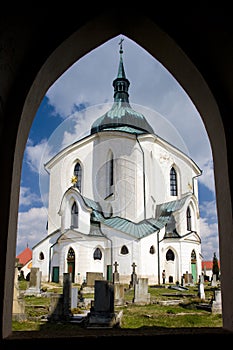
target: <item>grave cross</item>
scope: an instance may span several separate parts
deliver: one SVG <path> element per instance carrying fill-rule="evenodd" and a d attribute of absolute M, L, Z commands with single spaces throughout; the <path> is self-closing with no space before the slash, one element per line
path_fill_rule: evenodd
<path fill-rule="evenodd" d="M 115 270 L 114 272 L 117 272 L 117 266 L 119 266 L 119 264 L 117 262 L 116 260 L 114 264 Z"/>
<path fill-rule="evenodd" d="M 134 261 L 132 265 L 131 265 L 133 268 L 133 273 L 135 273 L 135 269 L 137 265 L 136 265 Z"/>

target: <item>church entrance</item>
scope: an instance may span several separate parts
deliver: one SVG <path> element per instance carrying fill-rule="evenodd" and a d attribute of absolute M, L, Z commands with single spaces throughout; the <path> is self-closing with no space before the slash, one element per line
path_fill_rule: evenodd
<path fill-rule="evenodd" d="M 67 255 L 67 270 L 69 274 L 70 272 L 71 276 L 71 281 L 74 282 L 75 274 L 75 253 L 73 249 L 73 248 L 70 247 Z"/>
<path fill-rule="evenodd" d="M 194 250 L 193 250 L 191 254 L 191 268 L 192 278 L 194 283 L 197 282 L 197 274 L 196 259 L 196 254 Z"/>
<path fill-rule="evenodd" d="M 58 266 L 54 266 L 52 272 L 52 282 L 58 283 L 59 281 L 59 268 Z"/>

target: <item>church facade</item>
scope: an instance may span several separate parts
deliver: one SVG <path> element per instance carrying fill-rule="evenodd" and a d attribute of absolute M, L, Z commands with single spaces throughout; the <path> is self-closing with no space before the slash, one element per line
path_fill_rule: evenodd
<path fill-rule="evenodd" d="M 201 241 L 199 224 L 198 179 L 202 172 L 194 161 L 178 149 L 157 135 L 144 116 L 130 107 L 128 90 L 130 83 L 126 77 L 122 56 L 123 52 L 121 43 L 120 48 L 120 59 L 117 77 L 113 82 L 114 92 L 114 101 L 110 110 L 95 120 L 91 127 L 89 135 L 66 147 L 44 165 L 50 176 L 48 215 L 48 232 L 47 237 L 33 247 L 32 266 L 40 268 L 42 281 L 62 282 L 64 273 L 71 273 L 73 282 L 82 284 L 85 280 L 87 272 L 102 273 L 104 279 L 112 281 L 113 266 L 117 266 L 121 283 L 129 284 L 133 267 L 138 277 L 148 278 L 148 284 L 160 284 L 164 271 L 166 275 L 165 281 L 172 283 L 180 282 L 183 275 L 187 273 L 192 274 L 193 282 L 197 282 L 202 270 Z"/>

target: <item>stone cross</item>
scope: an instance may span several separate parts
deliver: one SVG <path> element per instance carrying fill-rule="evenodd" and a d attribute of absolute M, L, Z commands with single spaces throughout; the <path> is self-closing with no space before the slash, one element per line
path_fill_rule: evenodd
<path fill-rule="evenodd" d="M 115 270 L 114 272 L 119 272 L 117 270 L 117 266 L 119 266 L 119 265 L 116 260 L 114 264 Z"/>
<path fill-rule="evenodd" d="M 136 265 L 134 261 L 132 265 L 131 265 L 133 268 L 133 275 L 135 273 L 135 269 L 137 265 Z"/>

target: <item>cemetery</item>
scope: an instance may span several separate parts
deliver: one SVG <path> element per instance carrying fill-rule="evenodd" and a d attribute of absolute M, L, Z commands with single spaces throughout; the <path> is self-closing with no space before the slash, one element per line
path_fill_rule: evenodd
<path fill-rule="evenodd" d="M 32 268 L 29 281 L 19 281 L 15 277 L 15 284 L 12 316 L 13 320 L 12 327 L 13 333 L 22 330 L 35 330 L 43 332 L 57 330 L 79 333 L 90 330 L 111 329 L 141 329 L 147 327 L 177 328 L 182 327 L 209 327 L 218 329 L 222 328 L 221 290 L 220 281 L 213 277 L 211 282 L 204 281 L 204 276 L 200 276 L 198 283 L 192 283 L 188 276 L 183 276 L 181 283 L 168 283 L 160 285 L 148 285 L 148 278 L 138 278 L 134 267 L 128 285 L 119 283 L 119 274 L 116 268 L 113 274 L 113 281 L 107 281 L 98 273 L 87 273 L 85 282 L 81 285 L 76 284 L 71 282 L 71 274 L 65 272 L 62 284 L 41 282 L 41 275 L 39 269 Z"/>

